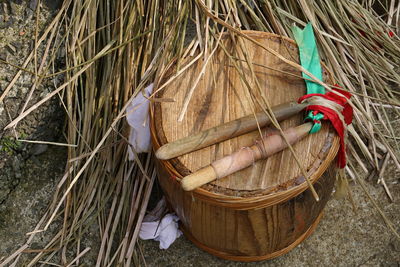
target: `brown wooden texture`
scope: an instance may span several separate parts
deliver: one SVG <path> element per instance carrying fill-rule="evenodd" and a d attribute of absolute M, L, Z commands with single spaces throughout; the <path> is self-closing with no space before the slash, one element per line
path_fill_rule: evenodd
<path fill-rule="evenodd" d="M 309 189 L 290 199 L 268 207 L 253 209 L 237 209 L 205 201 L 197 196 L 196 193 L 183 191 L 178 180 L 168 171 L 162 163 L 158 162 L 159 182 L 165 193 L 167 200 L 180 218 L 185 234 L 201 248 L 220 257 L 231 260 L 248 261 L 262 260 L 278 256 L 287 252 L 310 234 L 309 229 L 315 227 L 315 222 L 330 196 L 334 185 L 336 168 L 333 164 L 327 170 L 314 185 L 317 192 L 320 197 L 320 201 L 316 202 Z"/>
<path fill-rule="evenodd" d="M 281 255 L 295 246 L 312 232 L 331 193 L 335 179 L 335 165 L 331 164 L 338 151 L 339 141 L 329 124 L 324 124 L 322 131 L 304 139 L 294 146 L 321 200 L 315 201 L 290 151 L 286 150 L 234 174 L 190 192 L 183 191 L 180 185 L 181 178 L 219 158 L 240 148 L 252 144 L 259 136 L 259 132 L 253 132 L 195 152 L 167 161 L 157 161 L 159 180 L 168 201 L 179 217 L 186 234 L 201 248 L 220 257 L 233 260 L 252 261 L 265 259 Z M 224 55 L 219 51 L 204 75 L 194 94 L 183 122 L 176 121 L 187 91 L 201 67 L 197 64 L 185 75 L 165 88 L 159 97 L 174 98 L 176 103 L 156 103 L 152 106 L 151 125 L 152 142 L 155 150 L 165 143 L 200 131 L 251 113 L 252 103 L 248 101 L 246 90 L 242 85 L 235 71 Z M 271 106 L 296 99 L 305 92 L 304 81 L 276 71 L 254 65 L 258 77 Z M 249 32 L 251 36 L 288 57 L 297 59 L 297 50 L 292 42 L 272 34 Z M 300 75 L 300 73 L 283 64 L 270 55 L 246 41 L 253 63 L 264 64 L 273 68 Z M 302 115 L 281 123 L 283 129 L 302 123 Z M 227 40 L 226 46 L 231 49 Z"/>
<path fill-rule="evenodd" d="M 178 121 L 178 116 L 182 110 L 184 101 L 201 70 L 204 62 L 200 61 L 171 83 L 162 91 L 160 97 L 174 99 L 176 102 L 163 102 L 156 105 L 157 134 L 161 144 L 164 144 L 241 117 L 252 114 L 252 106 L 258 111 L 263 109 L 251 99 L 261 99 L 261 94 L 265 95 L 271 106 L 277 105 L 290 101 L 295 101 L 301 96 L 305 94 L 305 84 L 300 72 L 294 69 L 249 41 L 244 41 L 250 56 L 257 77 L 263 91 L 259 93 L 253 81 L 250 90 L 242 83 L 238 73 L 222 49 L 218 50 L 208 66 L 194 92 L 185 115 L 182 121 Z M 252 167 L 213 182 L 218 187 L 214 190 L 257 190 L 277 187 L 300 175 L 300 169 L 290 151 L 285 150 L 265 160 L 257 162 Z M 179 157 L 171 162 L 185 175 L 197 170 L 224 156 L 232 153 L 242 147 L 249 146 L 261 136 L 257 130 L 249 133 L 197 151 Z M 324 126 L 321 131 L 297 143 L 294 147 L 306 170 L 314 162 L 327 137 L 329 127 Z M 278 51 L 287 58 L 298 60 L 298 52 L 294 43 L 285 40 L 269 34 L 253 34 L 256 40 Z M 304 114 L 299 114 L 281 123 L 283 129 L 301 124 Z M 228 40 L 224 42 L 230 52 L 235 56 L 232 42 Z M 250 70 L 244 66 L 247 79 L 251 80 Z M 291 76 L 282 72 L 295 74 L 299 77 Z"/>

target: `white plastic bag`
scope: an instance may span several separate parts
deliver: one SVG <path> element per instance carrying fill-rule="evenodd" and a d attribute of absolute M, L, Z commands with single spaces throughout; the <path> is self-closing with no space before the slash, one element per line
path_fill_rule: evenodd
<path fill-rule="evenodd" d="M 160 242 L 159 249 L 166 249 L 178 238 L 183 234 L 178 228 L 178 223 L 179 219 L 176 215 L 172 214 L 168 214 L 162 218 L 160 223 L 159 220 L 152 222 L 143 222 L 140 230 L 139 237 L 144 240 L 153 239 Z"/>
<path fill-rule="evenodd" d="M 130 131 L 129 141 L 136 153 L 149 152 L 151 147 L 150 138 L 149 111 L 149 100 L 140 92 L 132 101 L 128 107 L 126 111 L 126 117 L 127 121 L 131 128 Z M 150 96 L 153 90 L 153 84 L 151 84 L 144 89 L 144 94 L 148 97 Z M 129 155 L 129 160 L 133 160 L 133 152 L 130 146 L 128 149 Z"/>

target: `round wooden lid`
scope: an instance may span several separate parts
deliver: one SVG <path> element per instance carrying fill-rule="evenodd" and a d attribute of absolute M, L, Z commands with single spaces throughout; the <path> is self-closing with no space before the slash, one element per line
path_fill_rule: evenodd
<path fill-rule="evenodd" d="M 244 116 L 262 110 L 258 102 L 264 96 L 272 106 L 291 101 L 295 101 L 306 92 L 304 81 L 301 77 L 301 72 L 295 69 L 250 41 L 242 39 L 244 46 L 238 46 L 238 40 L 233 41 L 227 36 L 222 42 L 237 64 L 244 69 L 244 77 L 250 84 L 250 91 L 246 86 L 231 60 L 222 49 L 217 50 L 205 69 L 204 73 L 196 86 L 196 82 L 205 62 L 200 59 L 181 75 L 159 92 L 158 97 L 175 100 L 172 102 L 160 102 L 155 104 L 154 115 L 156 136 L 161 145 Z M 274 155 L 267 159 L 256 162 L 250 167 L 204 186 L 203 189 L 218 193 L 238 196 L 256 191 L 271 192 L 284 189 L 290 186 L 305 182 L 299 167 L 290 151 L 287 149 Z M 252 145 L 260 136 L 259 131 L 255 131 L 170 160 L 175 169 L 183 176 L 208 165 L 212 162 L 243 147 Z M 304 168 L 309 172 L 315 170 L 326 156 L 334 135 L 331 128 L 325 122 L 321 131 L 307 137 L 293 146 Z M 299 61 L 297 45 L 292 41 L 270 33 L 252 32 L 245 32 L 259 42 L 273 49 L 292 61 Z M 299 114 L 280 123 L 283 129 L 301 124 L 305 114 Z M 263 92 L 259 92 L 242 52 L 244 48 Z M 183 120 L 178 120 L 190 91 L 195 86 Z M 174 69 L 171 73 L 177 73 Z M 328 75 L 324 72 L 324 78 Z"/>

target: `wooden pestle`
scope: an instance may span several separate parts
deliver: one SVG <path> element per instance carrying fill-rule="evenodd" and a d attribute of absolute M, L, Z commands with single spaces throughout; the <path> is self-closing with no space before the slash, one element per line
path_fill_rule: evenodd
<path fill-rule="evenodd" d="M 181 180 L 181 186 L 186 191 L 190 191 L 199 187 L 216 179 L 222 178 L 252 165 L 255 161 L 266 158 L 278 152 L 283 150 L 288 146 L 283 137 L 279 134 L 273 134 L 275 135 L 266 136 L 256 142 L 253 146 L 240 149 L 232 154 L 224 157 L 197 171 L 192 174 L 185 177 Z M 313 124 L 309 122 L 296 127 L 290 128 L 284 131 L 285 136 L 290 144 L 294 144 L 306 136 L 307 136 Z"/>
<path fill-rule="evenodd" d="M 257 129 L 257 122 L 260 128 L 261 128 L 271 123 L 269 117 L 262 111 L 255 114 L 249 115 L 203 131 L 197 134 L 186 137 L 166 144 L 160 147 L 156 152 L 156 157 L 162 160 L 166 160 L 186 154 L 203 148 L 255 130 Z M 272 108 L 273 113 L 277 120 L 281 121 L 297 114 L 306 107 L 306 104 L 299 104 L 295 102 L 288 102 Z"/>

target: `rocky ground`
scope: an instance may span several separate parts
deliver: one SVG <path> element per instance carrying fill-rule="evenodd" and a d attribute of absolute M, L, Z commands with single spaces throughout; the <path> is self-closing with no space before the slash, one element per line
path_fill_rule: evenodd
<path fill-rule="evenodd" d="M 325 216 L 313 235 L 299 246 L 286 255 L 270 261 L 259 263 L 237 263 L 221 260 L 198 249 L 182 236 L 167 250 L 159 250 L 156 241 L 139 241 L 139 247 L 148 266 L 306 266 L 334 265 L 339 266 L 400 266 L 400 243 L 388 229 L 359 185 L 352 184 L 353 195 L 358 208 L 355 213 L 350 203 L 344 200 L 330 200 L 325 211 Z M 64 114 L 58 99 L 54 98 L 39 108 L 20 123 L 17 128 L 9 131 L 0 131 L 0 262 L 23 244 L 27 238 L 26 233 L 32 231 L 47 209 L 56 185 L 64 173 L 66 157 L 66 147 L 37 144 L 15 141 L 16 137 L 29 140 L 51 141 L 62 142 Z M 37 0 L 0 0 L 0 77 L 0 97 L 4 92 L 18 70 L 11 65 L 22 65 L 26 57 L 33 49 L 35 32 Z M 376 177 L 367 181 L 368 189 L 398 229 L 400 224 L 400 174 L 390 167 L 386 174 L 387 183 L 395 199 L 393 203 L 389 201 L 381 185 L 376 185 Z M 0 130 L 20 113 L 32 86 L 32 75 L 24 72 L 0 104 Z M 60 0 L 47 0 L 42 2 L 38 21 L 39 33 L 45 28 L 56 11 Z M 34 91 L 28 106 L 44 96 L 63 80 L 61 76 L 53 80 L 45 82 Z M 48 240 L 48 235 L 38 235 L 29 249 L 41 249 Z M 62 55 L 59 55 L 55 67 L 62 67 Z M 93 258 L 86 261 L 86 266 L 93 266 Z M 29 256 L 29 250 L 24 253 Z M 40 57 L 42 51 L 38 51 Z M 54 231 L 55 227 L 48 231 Z"/>
<path fill-rule="evenodd" d="M 25 242 L 27 238 L 26 233 L 32 231 L 47 209 L 56 185 L 64 172 L 66 157 L 66 149 L 58 146 L 51 146 L 41 143 L 35 144 L 16 140 L 16 138 L 27 140 L 55 142 L 62 140 L 62 130 L 64 118 L 64 113 L 58 100 L 55 99 L 46 103 L 24 119 L 16 128 L 6 131 L 0 130 L 0 260 L 7 256 Z M 0 1 L 0 96 L 4 94 L 5 98 L 0 104 L 0 129 L 4 128 L 11 120 L 20 114 L 31 91 L 34 77 L 24 71 L 7 94 L 5 92 L 12 81 L 18 70 L 13 65 L 22 66 L 26 58 L 33 49 L 35 41 L 35 26 L 38 21 L 38 34 L 40 35 L 48 24 L 55 13 L 60 1 L 42 1 L 38 20 L 36 20 L 36 8 L 38 1 L 16 1 Z M 56 79 L 46 81 L 33 91 L 31 99 L 26 106 L 29 107 L 53 89 L 61 80 L 57 76 Z M 33 243 L 33 247 L 42 248 L 46 243 L 46 238 L 39 238 Z M 38 51 L 38 65 L 43 54 L 43 48 Z M 54 63 L 62 65 L 62 59 L 59 55 Z M 28 68 L 33 66 L 28 64 Z"/>
<path fill-rule="evenodd" d="M 20 114 L 31 91 L 34 78 L 29 73 L 23 72 L 15 82 L 13 87 L 8 92 L 8 86 L 12 81 L 18 70 L 13 65 L 22 65 L 26 57 L 33 50 L 35 27 L 31 27 L 36 21 L 32 8 L 35 9 L 34 2 L 10 1 L 0 3 L 0 57 L 2 61 L 0 75 L 0 94 L 5 96 L 0 106 L 0 129 L 4 128 L 11 120 Z M 32 160 L 47 150 L 48 146 L 44 144 L 34 144 L 16 141 L 16 138 L 30 140 L 37 140 L 54 141 L 60 139 L 63 117 L 63 112 L 56 99 L 45 104 L 30 115 L 15 128 L 7 131 L 0 131 L 0 168 L 2 169 L 0 183 L 0 204 L 5 202 L 8 196 L 23 178 L 23 170 L 27 161 Z M 29 107 L 53 89 L 55 84 L 60 81 L 45 82 L 33 91 L 31 99 L 26 106 Z M 44 9 L 40 14 L 39 21 L 39 34 L 48 22 L 54 10 Z M 44 51 L 38 51 L 39 58 Z"/>

